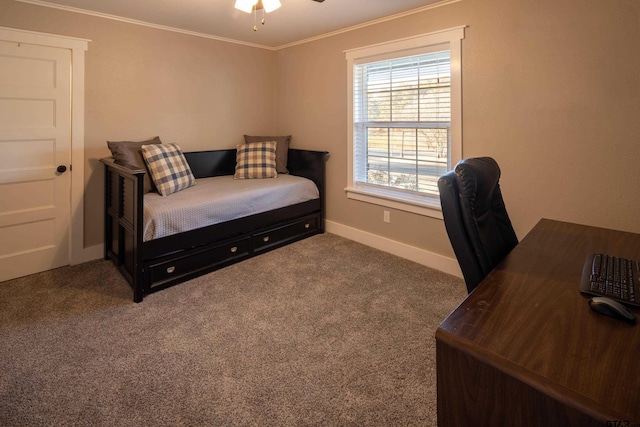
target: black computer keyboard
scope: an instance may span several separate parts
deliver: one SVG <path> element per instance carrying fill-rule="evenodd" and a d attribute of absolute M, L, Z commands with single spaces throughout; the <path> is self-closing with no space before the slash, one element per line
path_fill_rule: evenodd
<path fill-rule="evenodd" d="M 580 287 L 580 292 L 601 296 L 605 296 L 625 304 L 637 307 L 640 307 L 640 261 L 634 260 L 598 253 L 587 255 L 583 269 Z"/>

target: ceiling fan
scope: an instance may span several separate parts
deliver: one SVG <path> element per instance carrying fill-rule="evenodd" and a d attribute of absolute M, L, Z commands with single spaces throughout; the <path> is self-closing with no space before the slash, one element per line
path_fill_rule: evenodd
<path fill-rule="evenodd" d="M 235 0 L 235 8 L 243 11 L 249 13 L 253 11 L 262 9 L 268 13 L 277 9 L 281 6 L 280 0 Z M 324 2 L 324 0 L 312 0 L 318 2 Z"/>
<path fill-rule="evenodd" d="M 268 13 L 273 11 L 277 9 L 281 6 L 280 0 L 235 0 L 235 8 L 248 13 L 254 13 L 254 23 L 253 30 L 257 32 L 257 25 L 255 24 L 256 18 L 256 14 L 257 10 L 263 10 L 263 16 L 261 22 L 263 26 L 265 21 L 264 17 L 264 13 Z M 313 0 L 313 1 L 321 3 L 325 0 Z"/>

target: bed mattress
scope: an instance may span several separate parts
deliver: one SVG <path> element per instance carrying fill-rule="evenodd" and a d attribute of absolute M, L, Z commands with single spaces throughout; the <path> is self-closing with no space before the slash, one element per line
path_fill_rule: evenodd
<path fill-rule="evenodd" d="M 247 216 L 268 211 L 319 198 L 319 190 L 311 180 L 292 175 L 279 175 L 275 178 L 234 180 L 232 175 L 206 178 L 199 178 L 194 186 L 164 197 L 156 193 L 147 193 L 144 197 L 144 241 L 151 240 L 220 223 Z"/>

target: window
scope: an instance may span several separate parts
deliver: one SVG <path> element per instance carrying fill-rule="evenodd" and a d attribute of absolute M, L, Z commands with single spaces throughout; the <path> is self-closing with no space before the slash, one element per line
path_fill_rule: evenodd
<path fill-rule="evenodd" d="M 349 132 L 349 180 L 346 190 L 349 198 L 441 218 L 437 180 L 461 158 L 461 108 L 460 41 L 463 37 L 463 27 L 444 31 L 348 51 L 347 56 L 349 75 L 349 122 L 352 126 Z"/>

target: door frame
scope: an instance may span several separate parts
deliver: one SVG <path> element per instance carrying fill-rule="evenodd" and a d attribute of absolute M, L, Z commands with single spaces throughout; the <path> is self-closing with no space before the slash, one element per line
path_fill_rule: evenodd
<path fill-rule="evenodd" d="M 85 250 L 84 245 L 84 168 L 85 164 L 84 151 L 85 71 L 85 53 L 88 49 L 88 43 L 92 40 L 57 35 L 5 27 L 0 27 L 0 40 L 12 42 L 37 45 L 67 49 L 71 50 L 71 139 L 70 143 L 71 155 L 71 178 L 69 260 L 72 265 L 96 259 L 95 250 Z"/>

